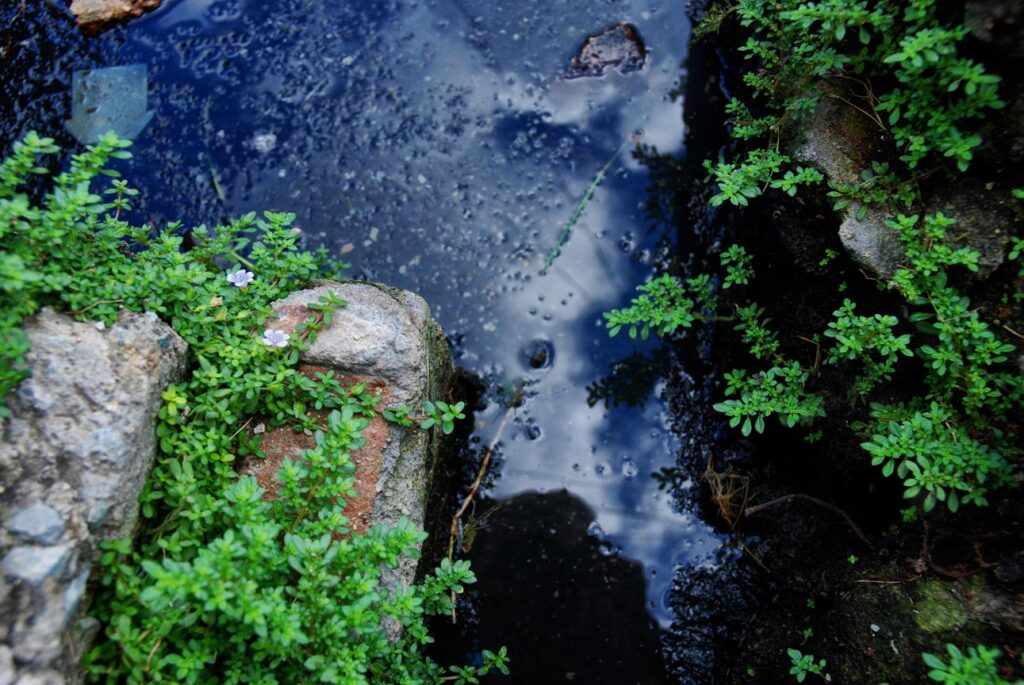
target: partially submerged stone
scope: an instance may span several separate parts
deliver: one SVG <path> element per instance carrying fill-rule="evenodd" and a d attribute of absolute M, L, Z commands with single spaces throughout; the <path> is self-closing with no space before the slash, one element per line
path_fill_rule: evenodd
<path fill-rule="evenodd" d="M 138 498 L 155 454 L 154 424 L 165 385 L 184 377 L 186 344 L 153 314 L 126 313 L 110 328 L 79 322 L 46 310 L 26 324 L 31 346 L 26 358 L 31 374 L 8 399 L 12 416 L 0 425 L 0 556 L 4 579 L 0 580 L 0 684 L 7 669 L 2 655 L 13 655 L 12 669 L 20 683 L 77 681 L 76 666 L 89 641 L 76 627 L 84 612 L 84 595 L 99 541 L 131 534 L 138 514 Z"/>
<path fill-rule="evenodd" d="M 311 348 L 302 355 L 300 370 L 309 375 L 330 370 L 345 384 L 366 383 L 368 391 L 381 397 L 380 407 L 403 404 L 418 412 L 423 399 L 446 399 L 452 372 L 450 355 L 440 326 L 432 319 L 426 301 L 411 292 L 370 283 L 327 283 L 294 294 L 272 305 L 281 319 L 271 327 L 291 332 L 314 312 L 308 308 L 331 290 L 348 304 L 334 312 L 333 323 L 319 332 Z M 348 503 L 346 514 L 353 530 L 362 531 L 375 523 L 394 523 L 405 516 L 421 528 L 426 526 L 427 505 L 435 473 L 440 436 L 436 430 L 429 432 L 397 426 L 377 417 L 363 433 L 367 445 L 351 455 L 356 466 L 358 498 Z M 277 472 L 286 457 L 294 459 L 313 446 L 313 437 L 282 428 L 266 431 L 260 443 L 266 459 L 248 457 L 240 466 L 240 471 L 254 476 L 273 498 Z M 412 584 L 416 574 L 416 560 L 405 559 L 396 573 L 385 578 L 388 583 Z"/>
<path fill-rule="evenodd" d="M 611 69 L 616 69 L 624 74 L 642 69 L 646 60 L 646 51 L 644 43 L 636 27 L 624 22 L 609 27 L 587 38 L 577 54 L 570 62 L 568 78 L 601 76 Z"/>
<path fill-rule="evenodd" d="M 115 25 L 140 16 L 159 7 L 162 0 L 72 0 L 70 9 L 84 33 L 91 34 L 98 33 Z"/>

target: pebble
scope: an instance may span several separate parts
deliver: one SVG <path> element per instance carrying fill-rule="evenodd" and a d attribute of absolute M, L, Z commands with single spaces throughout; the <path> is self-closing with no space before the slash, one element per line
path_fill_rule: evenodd
<path fill-rule="evenodd" d="M 12 533 L 26 541 L 50 545 L 55 544 L 62 536 L 66 528 L 66 524 L 62 516 L 53 508 L 41 502 L 36 502 L 30 506 L 16 511 L 11 517 L 8 526 Z"/>
<path fill-rule="evenodd" d="M 3 560 L 3 568 L 7 576 L 34 584 L 39 584 L 49 578 L 59 576 L 63 571 L 71 555 L 71 547 L 67 545 L 60 545 L 51 547 L 33 546 L 21 546 L 11 549 Z"/>

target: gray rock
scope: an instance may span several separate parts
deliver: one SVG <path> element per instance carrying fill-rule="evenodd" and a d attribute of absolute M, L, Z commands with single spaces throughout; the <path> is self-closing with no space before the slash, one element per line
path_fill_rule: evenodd
<path fill-rule="evenodd" d="M 0 645 L 0 685 L 10 685 L 14 682 L 16 675 L 12 653 L 9 647 Z"/>
<path fill-rule="evenodd" d="M 890 217 L 889 212 L 883 208 L 869 207 L 862 218 L 857 218 L 857 211 L 860 207 L 860 203 L 854 203 L 848 210 L 840 226 L 839 237 L 848 253 L 855 262 L 869 273 L 886 280 L 891 279 L 895 274 L 904 253 L 904 247 L 897 232 L 887 227 L 885 223 Z"/>
<path fill-rule="evenodd" d="M 0 551 L 5 579 L 0 583 L 0 637 L 15 658 L 15 681 L 21 683 L 78 682 L 77 661 L 93 634 L 75 630 L 88 605 L 87 580 L 100 540 L 132 534 L 138 513 L 138 497 L 155 454 L 154 422 L 166 384 L 183 378 L 187 345 L 153 315 L 126 313 L 110 328 L 82 322 L 45 310 L 27 324 L 31 348 L 26 357 L 31 373 L 8 399 L 12 415 L 0 425 L 0 508 L 12 512 L 6 526 L 0 529 Z M 43 543 L 60 541 L 59 545 L 16 545 L 17 539 Z"/>
<path fill-rule="evenodd" d="M 853 184 L 861 181 L 861 174 L 878 155 L 885 142 L 885 133 L 878 125 L 856 109 L 836 99 L 825 96 L 821 98 L 813 114 L 800 124 L 794 143 L 793 157 L 800 163 L 812 165 L 824 173 L 829 181 L 841 184 Z M 851 258 L 870 274 L 885 279 L 891 278 L 903 254 L 903 247 L 897 234 L 884 225 L 889 216 L 887 210 L 871 207 L 861 219 L 856 216 L 859 205 L 855 204 L 846 210 L 840 226 L 839 237 Z"/>
<path fill-rule="evenodd" d="M 802 122 L 793 142 L 793 156 L 797 161 L 814 166 L 824 173 L 832 181 L 843 184 L 851 184 L 859 181 L 862 170 L 869 167 L 885 144 L 885 131 L 863 114 L 852 107 L 834 98 L 822 95 L 812 115 Z"/>
<path fill-rule="evenodd" d="M 62 674 L 51 669 L 42 669 L 26 673 L 18 679 L 15 685 L 65 685 L 66 681 Z"/>
<path fill-rule="evenodd" d="M 800 124 L 793 148 L 793 157 L 801 163 L 813 165 L 824 173 L 829 180 L 841 184 L 852 184 L 860 181 L 862 173 L 876 160 L 885 158 L 884 148 L 886 144 L 883 132 L 877 124 L 851 106 L 826 96 L 822 98 L 812 116 Z M 921 214 L 941 212 L 958 221 L 953 231 L 958 245 L 970 247 L 980 253 L 978 277 L 987 277 L 1002 263 L 1005 257 L 1013 215 L 1003 204 L 1008 198 L 961 179 L 925 201 Z M 891 278 L 905 256 L 905 249 L 897 233 L 885 225 L 894 213 L 890 207 L 872 205 L 861 218 L 856 217 L 860 204 L 855 203 L 845 210 L 838 235 L 850 256 L 870 275 L 886 280 Z"/>
<path fill-rule="evenodd" d="M 29 507 L 15 511 L 11 517 L 8 526 L 12 533 L 25 540 L 50 545 L 56 543 L 61 537 L 66 529 L 66 524 L 63 518 L 54 508 L 40 502 L 36 502 Z"/>
<path fill-rule="evenodd" d="M 342 373 L 381 379 L 388 383 L 395 403 L 413 404 L 424 398 L 431 368 L 431 343 L 426 336 L 441 335 L 439 327 L 430 317 L 429 308 L 424 300 L 411 292 L 370 283 L 332 283 L 294 293 L 272 305 L 280 319 L 279 329 L 292 330 L 312 313 L 305 305 L 332 291 L 346 301 L 348 305 L 334 312 L 334 323 L 317 336 L 317 340 L 302 357 L 302 362 L 335 369 Z"/>
<path fill-rule="evenodd" d="M 1010 235 L 1014 230 L 1015 222 L 1014 212 L 1007 204 L 1011 201 L 1008 193 L 996 193 L 982 183 L 968 179 L 959 179 L 955 185 L 939 189 L 926 203 L 928 213 L 940 212 L 958 222 L 949 229 L 949 234 L 956 237 L 954 245 L 967 247 L 979 253 L 977 278 L 985 278 L 992 274 L 1005 260 L 1008 248 Z"/>
<path fill-rule="evenodd" d="M 74 579 L 67 588 L 64 594 L 63 601 L 63 607 L 66 618 L 70 620 L 74 615 L 85 592 L 87 583 L 91 570 L 90 566 L 86 566 Z"/>
<path fill-rule="evenodd" d="M 646 48 L 637 28 L 633 24 L 617 23 L 587 38 L 577 55 L 572 58 L 567 76 L 569 78 L 601 76 L 611 69 L 618 69 L 622 74 L 642 69 L 646 61 Z"/>
<path fill-rule="evenodd" d="M 138 513 L 137 497 L 154 455 L 153 423 L 161 401 L 161 392 L 171 380 L 180 378 L 185 368 L 185 343 L 167 326 L 141 314 L 125 313 L 115 325 L 104 331 L 89 323 L 79 323 L 46 309 L 28 327 L 31 348 L 26 358 L 33 375 L 21 383 L 12 398 L 13 418 L 4 424 L 5 440 L 0 446 L 0 479 L 6 484 L 21 482 L 20 499 L 30 499 L 28 492 L 42 494 L 39 483 L 62 482 L 70 484 L 89 512 L 90 532 L 104 538 L 121 537 L 130 533 Z"/>
<path fill-rule="evenodd" d="M 964 23 L 970 30 L 973 36 L 979 40 L 993 45 L 1003 60 L 1016 60 L 1024 56 L 1024 47 L 1021 43 L 1019 26 L 1024 18 L 1024 2 L 1020 0 L 969 0 L 964 7 Z"/>
<path fill-rule="evenodd" d="M 11 549 L 3 559 L 4 572 L 8 577 L 37 585 L 48 579 L 57 577 L 63 572 L 71 555 L 71 548 L 65 544 L 51 547 L 33 546 L 22 546 Z"/>

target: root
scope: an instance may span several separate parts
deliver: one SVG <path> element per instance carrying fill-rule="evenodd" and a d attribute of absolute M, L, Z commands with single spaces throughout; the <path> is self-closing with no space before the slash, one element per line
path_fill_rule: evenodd
<path fill-rule="evenodd" d="M 735 529 L 749 501 L 749 490 L 750 482 L 748 477 L 734 473 L 730 464 L 723 472 L 716 471 L 711 457 L 701 478 L 710 488 L 712 497 L 719 509 L 721 515 L 731 529 Z"/>
<path fill-rule="evenodd" d="M 750 516 L 770 507 L 790 503 L 797 498 L 810 502 L 835 513 L 843 518 L 853 533 L 863 542 L 869 547 L 873 546 L 861 529 L 852 520 L 846 513 L 834 505 L 808 495 L 797 493 L 787 495 L 750 507 L 744 509 L 744 516 Z"/>

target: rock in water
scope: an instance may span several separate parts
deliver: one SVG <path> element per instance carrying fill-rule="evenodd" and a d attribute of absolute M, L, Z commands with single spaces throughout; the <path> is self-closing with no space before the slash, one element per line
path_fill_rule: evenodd
<path fill-rule="evenodd" d="M 82 30 L 88 34 L 96 34 L 119 23 L 135 18 L 160 6 L 162 0 L 72 0 L 70 9 Z"/>
<path fill-rule="evenodd" d="M 636 27 L 627 23 L 619 23 L 607 28 L 596 34 L 587 38 L 577 55 L 570 62 L 568 78 L 591 77 L 601 76 L 613 67 L 623 73 L 628 73 L 643 68 L 646 58 L 645 46 Z"/>
<path fill-rule="evenodd" d="M 80 682 L 77 662 L 92 637 L 77 628 L 88 602 L 82 602 L 99 541 L 132 534 L 138 511 L 138 498 L 155 454 L 154 424 L 165 385 L 184 377 L 186 344 L 153 314 L 126 313 L 110 328 L 79 322 L 46 309 L 26 325 L 31 346 L 26 358 L 31 373 L 8 398 L 12 416 L 0 425 L 0 613 L 0 682 Z"/>
<path fill-rule="evenodd" d="M 320 297 L 332 291 L 348 304 L 334 312 L 333 322 L 318 333 L 314 344 L 302 354 L 299 370 L 310 375 L 331 370 L 343 384 L 366 383 L 367 391 L 380 397 L 379 409 L 404 404 L 418 413 L 423 400 L 445 399 L 452 374 L 451 357 L 441 328 L 431 317 L 425 300 L 410 292 L 377 284 L 327 282 L 317 287 L 294 293 L 272 305 L 280 320 L 267 326 L 292 333 L 312 312 L 307 305 L 317 303 Z M 345 512 L 353 531 L 364 531 L 375 523 L 393 523 L 406 516 L 419 528 L 432 527 L 427 520 L 428 501 L 437 468 L 440 439 L 440 430 L 424 431 L 388 423 L 378 415 L 362 433 L 367 443 L 351 456 L 356 468 L 356 498 L 348 502 Z M 286 427 L 265 430 L 260 443 L 266 458 L 247 458 L 238 466 L 241 472 L 256 478 L 272 498 L 277 485 L 275 474 L 285 458 L 294 459 L 313 446 L 313 440 Z M 385 572 L 384 583 L 411 585 L 416 574 L 416 560 L 403 558 L 397 570 Z M 395 636 L 396 626 L 386 625 L 390 635 Z"/>

